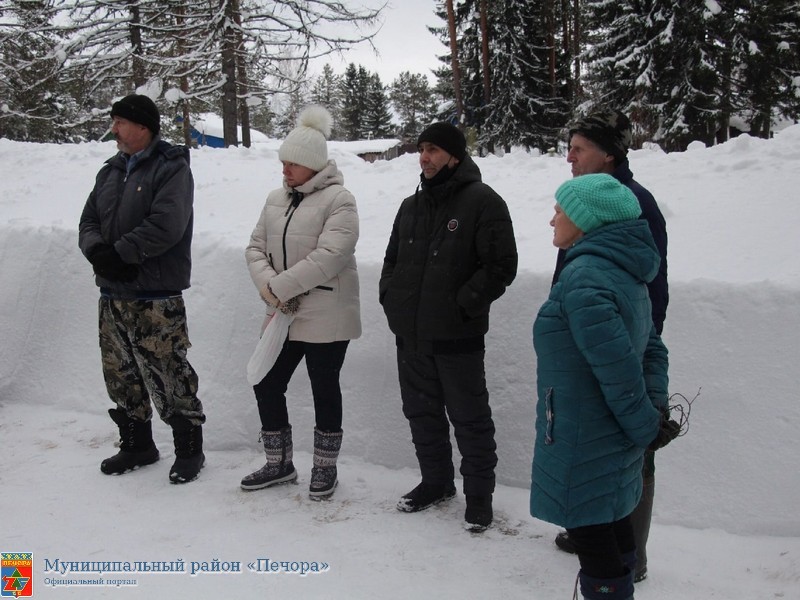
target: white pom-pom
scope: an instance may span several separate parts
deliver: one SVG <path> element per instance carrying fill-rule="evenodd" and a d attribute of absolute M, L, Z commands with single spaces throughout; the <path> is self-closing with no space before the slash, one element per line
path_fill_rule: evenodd
<path fill-rule="evenodd" d="M 326 108 L 320 105 L 312 105 L 305 108 L 300 114 L 298 118 L 298 126 L 313 128 L 321 132 L 326 139 L 330 138 L 332 123 L 332 116 Z"/>

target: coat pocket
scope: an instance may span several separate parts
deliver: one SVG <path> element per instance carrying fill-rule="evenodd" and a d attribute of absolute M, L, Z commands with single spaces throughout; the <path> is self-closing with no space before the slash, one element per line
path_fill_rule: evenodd
<path fill-rule="evenodd" d="M 549 387 L 546 391 L 545 396 L 545 413 L 546 417 L 545 436 L 545 444 L 550 445 L 554 444 L 553 431 L 554 421 L 553 398 L 553 388 Z"/>

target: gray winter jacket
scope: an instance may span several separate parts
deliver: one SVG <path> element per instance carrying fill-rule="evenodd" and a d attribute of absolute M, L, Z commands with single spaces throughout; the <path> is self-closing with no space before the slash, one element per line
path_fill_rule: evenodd
<path fill-rule="evenodd" d="M 259 291 L 269 284 L 276 297 L 283 302 L 295 297 L 300 297 L 299 309 L 289 330 L 289 340 L 317 343 L 324 343 L 354 339 L 361 336 L 359 281 L 354 253 L 359 234 L 359 222 L 355 198 L 343 185 L 343 178 L 334 161 L 330 160 L 325 168 L 296 190 L 294 197 L 291 189 L 285 187 L 274 190 L 269 195 L 245 252 L 251 278 Z"/>
<path fill-rule="evenodd" d="M 120 297 L 135 297 L 154 291 L 182 291 L 190 286 L 191 262 L 191 244 L 193 228 L 193 178 L 189 165 L 189 150 L 184 146 L 173 146 L 156 136 L 128 174 L 126 156 L 121 152 L 109 159 L 99 172 L 80 219 L 79 230 L 79 247 L 87 258 L 99 244 L 112 244 L 125 263 L 136 264 L 140 267 L 137 279 L 128 283 L 109 280 L 96 276 L 97 285 Z"/>

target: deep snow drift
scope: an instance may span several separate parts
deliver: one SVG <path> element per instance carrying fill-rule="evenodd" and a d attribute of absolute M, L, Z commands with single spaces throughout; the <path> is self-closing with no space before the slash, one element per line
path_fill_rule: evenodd
<path fill-rule="evenodd" d="M 507 597 L 544 599 L 570 597 L 577 562 L 555 550 L 551 539 L 557 529 L 527 516 L 527 493 L 533 437 L 535 360 L 530 339 L 531 324 L 547 292 L 555 258 L 550 223 L 555 188 L 570 175 L 563 157 L 535 157 L 522 152 L 476 160 L 486 180 L 509 202 L 520 254 L 520 275 L 492 310 L 492 328 L 487 340 L 487 377 L 496 422 L 499 455 L 496 527 L 479 537 L 462 531 L 463 498 L 417 516 L 395 512 L 394 501 L 417 483 L 415 460 L 397 389 L 393 341 L 377 301 L 377 279 L 392 220 L 401 199 L 412 192 L 419 174 L 415 155 L 370 165 L 334 146 L 332 152 L 359 204 L 362 235 L 356 252 L 361 276 L 364 336 L 351 344 L 343 373 L 345 438 L 339 488 L 330 502 L 314 503 L 306 498 L 313 420 L 308 383 L 301 365 L 289 390 L 300 485 L 248 493 L 238 490 L 239 478 L 262 461 L 257 444 L 257 411 L 243 371 L 257 339 L 263 307 L 245 269 L 243 250 L 267 192 L 281 183 L 275 141 L 243 149 L 192 151 L 196 184 L 193 288 L 186 292 L 192 363 L 198 371 L 208 422 L 206 433 L 208 464 L 197 483 L 171 487 L 165 478 L 172 459 L 170 433 L 162 422 L 153 425 L 163 461 L 123 477 L 106 478 L 97 468 L 116 440 L 100 371 L 96 326 L 97 291 L 88 265 L 77 248 L 77 221 L 98 168 L 116 150 L 113 143 L 66 146 L 23 144 L 0 140 L 0 391 L 2 552 L 34 552 L 35 594 L 77 597 L 255 597 L 261 591 L 274 597 L 389 598 L 435 594 L 447 598 Z M 793 126 L 768 142 L 743 136 L 720 146 L 667 155 L 653 149 L 630 153 L 634 176 L 654 193 L 668 221 L 671 297 L 664 337 L 671 354 L 671 390 L 691 398 L 702 388 L 692 408 L 689 434 L 659 453 L 649 580 L 637 587 L 637 598 L 800 598 L 800 496 L 797 382 L 800 274 L 799 257 L 800 126 Z M 241 561 L 243 574 L 132 574 L 137 586 L 120 591 L 101 586 L 48 587 L 44 579 L 62 576 L 44 569 L 60 561 L 178 561 Z M 326 562 L 331 567 L 319 575 L 255 574 L 245 567 L 257 559 Z"/>

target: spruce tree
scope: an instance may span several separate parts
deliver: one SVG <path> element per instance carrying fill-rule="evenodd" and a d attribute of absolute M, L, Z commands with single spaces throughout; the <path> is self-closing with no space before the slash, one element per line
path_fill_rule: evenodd
<path fill-rule="evenodd" d="M 330 65 L 326 63 L 323 68 L 321 75 L 315 81 L 311 91 L 311 101 L 316 104 L 319 104 L 327 108 L 332 117 L 331 138 L 335 140 L 343 139 L 342 118 L 342 86 L 341 77 L 336 75 Z"/>
<path fill-rule="evenodd" d="M 384 86 L 381 81 L 378 73 L 374 73 L 370 76 L 368 89 L 365 115 L 363 124 L 366 137 L 372 139 L 383 139 L 393 137 L 395 128 L 392 123 L 392 117 L 389 107 L 389 103 Z"/>
<path fill-rule="evenodd" d="M 485 108 L 486 117 L 479 140 L 487 146 L 502 145 L 508 148 L 512 145 L 521 145 L 527 148 L 538 148 L 543 151 L 556 145 L 568 111 L 567 104 L 561 95 L 564 88 L 551 80 L 550 57 L 556 50 L 547 35 L 547 19 L 552 19 L 554 15 L 546 11 L 545 2 L 519 2 L 512 0 L 501 0 L 492 3 L 491 20 L 492 28 L 490 73 L 491 77 L 490 103 Z"/>
<path fill-rule="evenodd" d="M 436 110 L 431 89 L 426 77 L 421 74 L 413 74 L 408 71 L 404 71 L 392 82 L 390 96 L 392 104 L 400 120 L 399 136 L 404 140 L 410 142 L 415 142 L 422 130 L 436 119 Z"/>
<path fill-rule="evenodd" d="M 342 127 L 344 139 L 349 141 L 362 139 L 365 133 L 364 123 L 369 85 L 369 74 L 362 65 L 357 66 L 353 63 L 349 63 L 341 82 L 342 110 Z"/>

